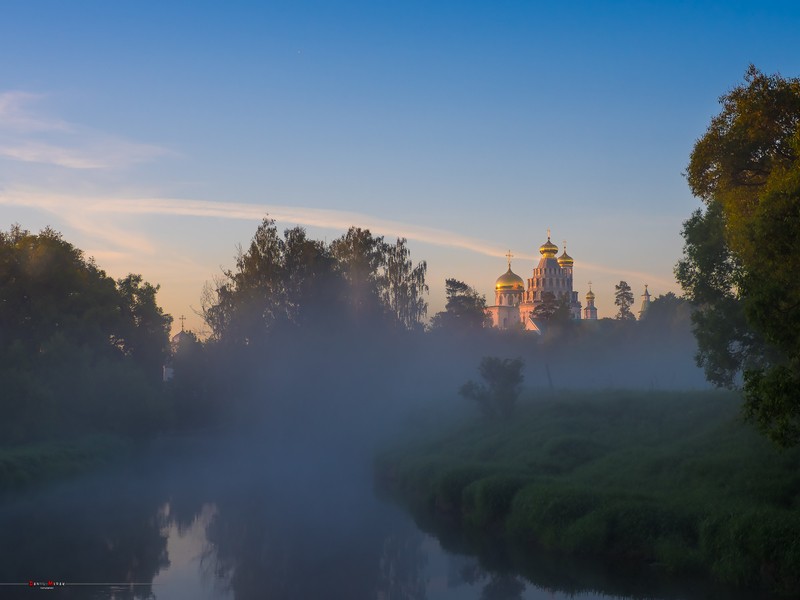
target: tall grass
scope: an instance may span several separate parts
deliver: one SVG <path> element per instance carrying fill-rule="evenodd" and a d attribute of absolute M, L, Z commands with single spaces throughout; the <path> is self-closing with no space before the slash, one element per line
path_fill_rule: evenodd
<path fill-rule="evenodd" d="M 655 566 L 668 572 L 684 574 L 708 573 L 722 581 L 745 587 L 762 587 L 787 596 L 800 595 L 800 450 L 778 451 L 739 419 L 740 396 L 734 392 L 569 393 L 527 400 L 513 420 L 498 423 L 465 418 L 445 429 L 432 425 L 410 436 L 378 457 L 375 472 L 385 488 L 416 507 L 457 520 L 463 528 L 497 532 L 515 543 L 530 543 L 559 552 Z"/>

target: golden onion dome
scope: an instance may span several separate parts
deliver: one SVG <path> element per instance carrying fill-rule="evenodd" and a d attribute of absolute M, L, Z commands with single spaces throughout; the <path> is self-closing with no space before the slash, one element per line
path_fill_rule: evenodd
<path fill-rule="evenodd" d="M 590 288 L 589 292 L 587 292 L 586 296 L 586 300 L 593 300 L 595 299 L 595 295 Z"/>
<path fill-rule="evenodd" d="M 550 241 L 550 237 L 548 236 L 547 242 L 539 248 L 540 253 L 546 258 L 553 258 L 557 255 L 558 247 Z"/>
<path fill-rule="evenodd" d="M 558 257 L 557 261 L 559 265 L 563 268 L 568 267 L 573 267 L 574 263 L 573 258 L 568 255 L 566 251 L 566 243 L 564 246 L 564 251 L 562 255 Z"/>
<path fill-rule="evenodd" d="M 496 291 L 524 291 L 524 283 L 521 277 L 512 272 L 509 265 L 507 272 L 497 278 L 495 287 Z"/>

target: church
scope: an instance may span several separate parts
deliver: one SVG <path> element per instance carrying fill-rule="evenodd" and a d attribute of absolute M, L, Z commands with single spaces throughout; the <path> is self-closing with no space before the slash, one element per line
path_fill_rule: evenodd
<path fill-rule="evenodd" d="M 590 289 L 586 296 L 586 306 L 582 312 L 577 291 L 573 291 L 573 274 L 574 260 L 566 253 L 566 243 L 562 254 L 558 256 L 558 247 L 550 241 L 550 230 L 547 240 L 539 249 L 541 256 L 538 264 L 527 281 L 527 288 L 523 279 L 511 270 L 511 253 L 507 254 L 508 262 L 508 270 L 495 281 L 495 304 L 486 309 L 487 314 L 491 319 L 491 325 L 496 328 L 505 330 L 512 329 L 541 332 L 542 324 L 540 313 L 548 307 L 542 307 L 549 299 L 551 307 L 553 300 L 567 305 L 572 319 L 597 320 L 597 310 L 594 305 L 595 295 Z"/>

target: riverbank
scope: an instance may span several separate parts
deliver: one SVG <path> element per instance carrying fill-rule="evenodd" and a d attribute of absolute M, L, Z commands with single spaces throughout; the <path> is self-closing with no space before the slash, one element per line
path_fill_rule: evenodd
<path fill-rule="evenodd" d="M 577 393 L 539 397 L 522 405 L 513 419 L 495 423 L 468 417 L 443 428 L 440 415 L 419 415 L 411 434 L 376 459 L 378 485 L 417 513 L 436 519 L 453 521 L 468 533 L 498 536 L 517 546 L 526 544 L 572 556 L 597 558 L 616 564 L 635 564 L 682 576 L 708 575 L 739 587 L 768 589 L 781 595 L 796 596 L 800 588 L 800 450 L 778 451 L 739 420 L 740 397 L 732 392 L 606 392 L 597 394 Z"/>
<path fill-rule="evenodd" d="M 119 436 L 109 435 L 92 435 L 72 439 L 34 443 L 0 448 L 0 492 L 10 492 L 28 488 L 77 475 L 101 468 L 130 455 L 133 443 Z"/>

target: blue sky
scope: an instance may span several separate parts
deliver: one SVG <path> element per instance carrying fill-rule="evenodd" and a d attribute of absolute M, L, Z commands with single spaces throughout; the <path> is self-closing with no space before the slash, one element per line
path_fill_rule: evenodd
<path fill-rule="evenodd" d="M 512 249 L 516 273 L 528 276 L 548 227 L 576 260 L 575 282 L 582 298 L 592 280 L 600 316 L 612 316 L 614 284 L 625 278 L 639 295 L 647 282 L 655 295 L 678 290 L 671 272 L 681 252 L 680 224 L 697 206 L 682 177 L 693 144 L 718 110 L 717 98 L 741 80 L 748 63 L 789 77 L 800 74 L 800 13 L 797 3 L 747 2 L 263 2 L 258 3 L 5 1 L 0 33 L 0 224 L 5 229 L 16 221 L 32 231 L 51 224 L 116 277 L 135 271 L 161 286 L 160 299 L 166 310 L 197 330 L 202 286 L 231 264 L 238 243 L 246 244 L 265 212 L 279 217 L 279 226 L 305 225 L 313 236 L 332 240 L 352 223 L 389 236 L 408 236 L 414 258 L 428 260 L 431 312 L 443 309 L 444 277 L 460 277 L 492 298 L 493 280 L 505 270 L 505 251 Z"/>

